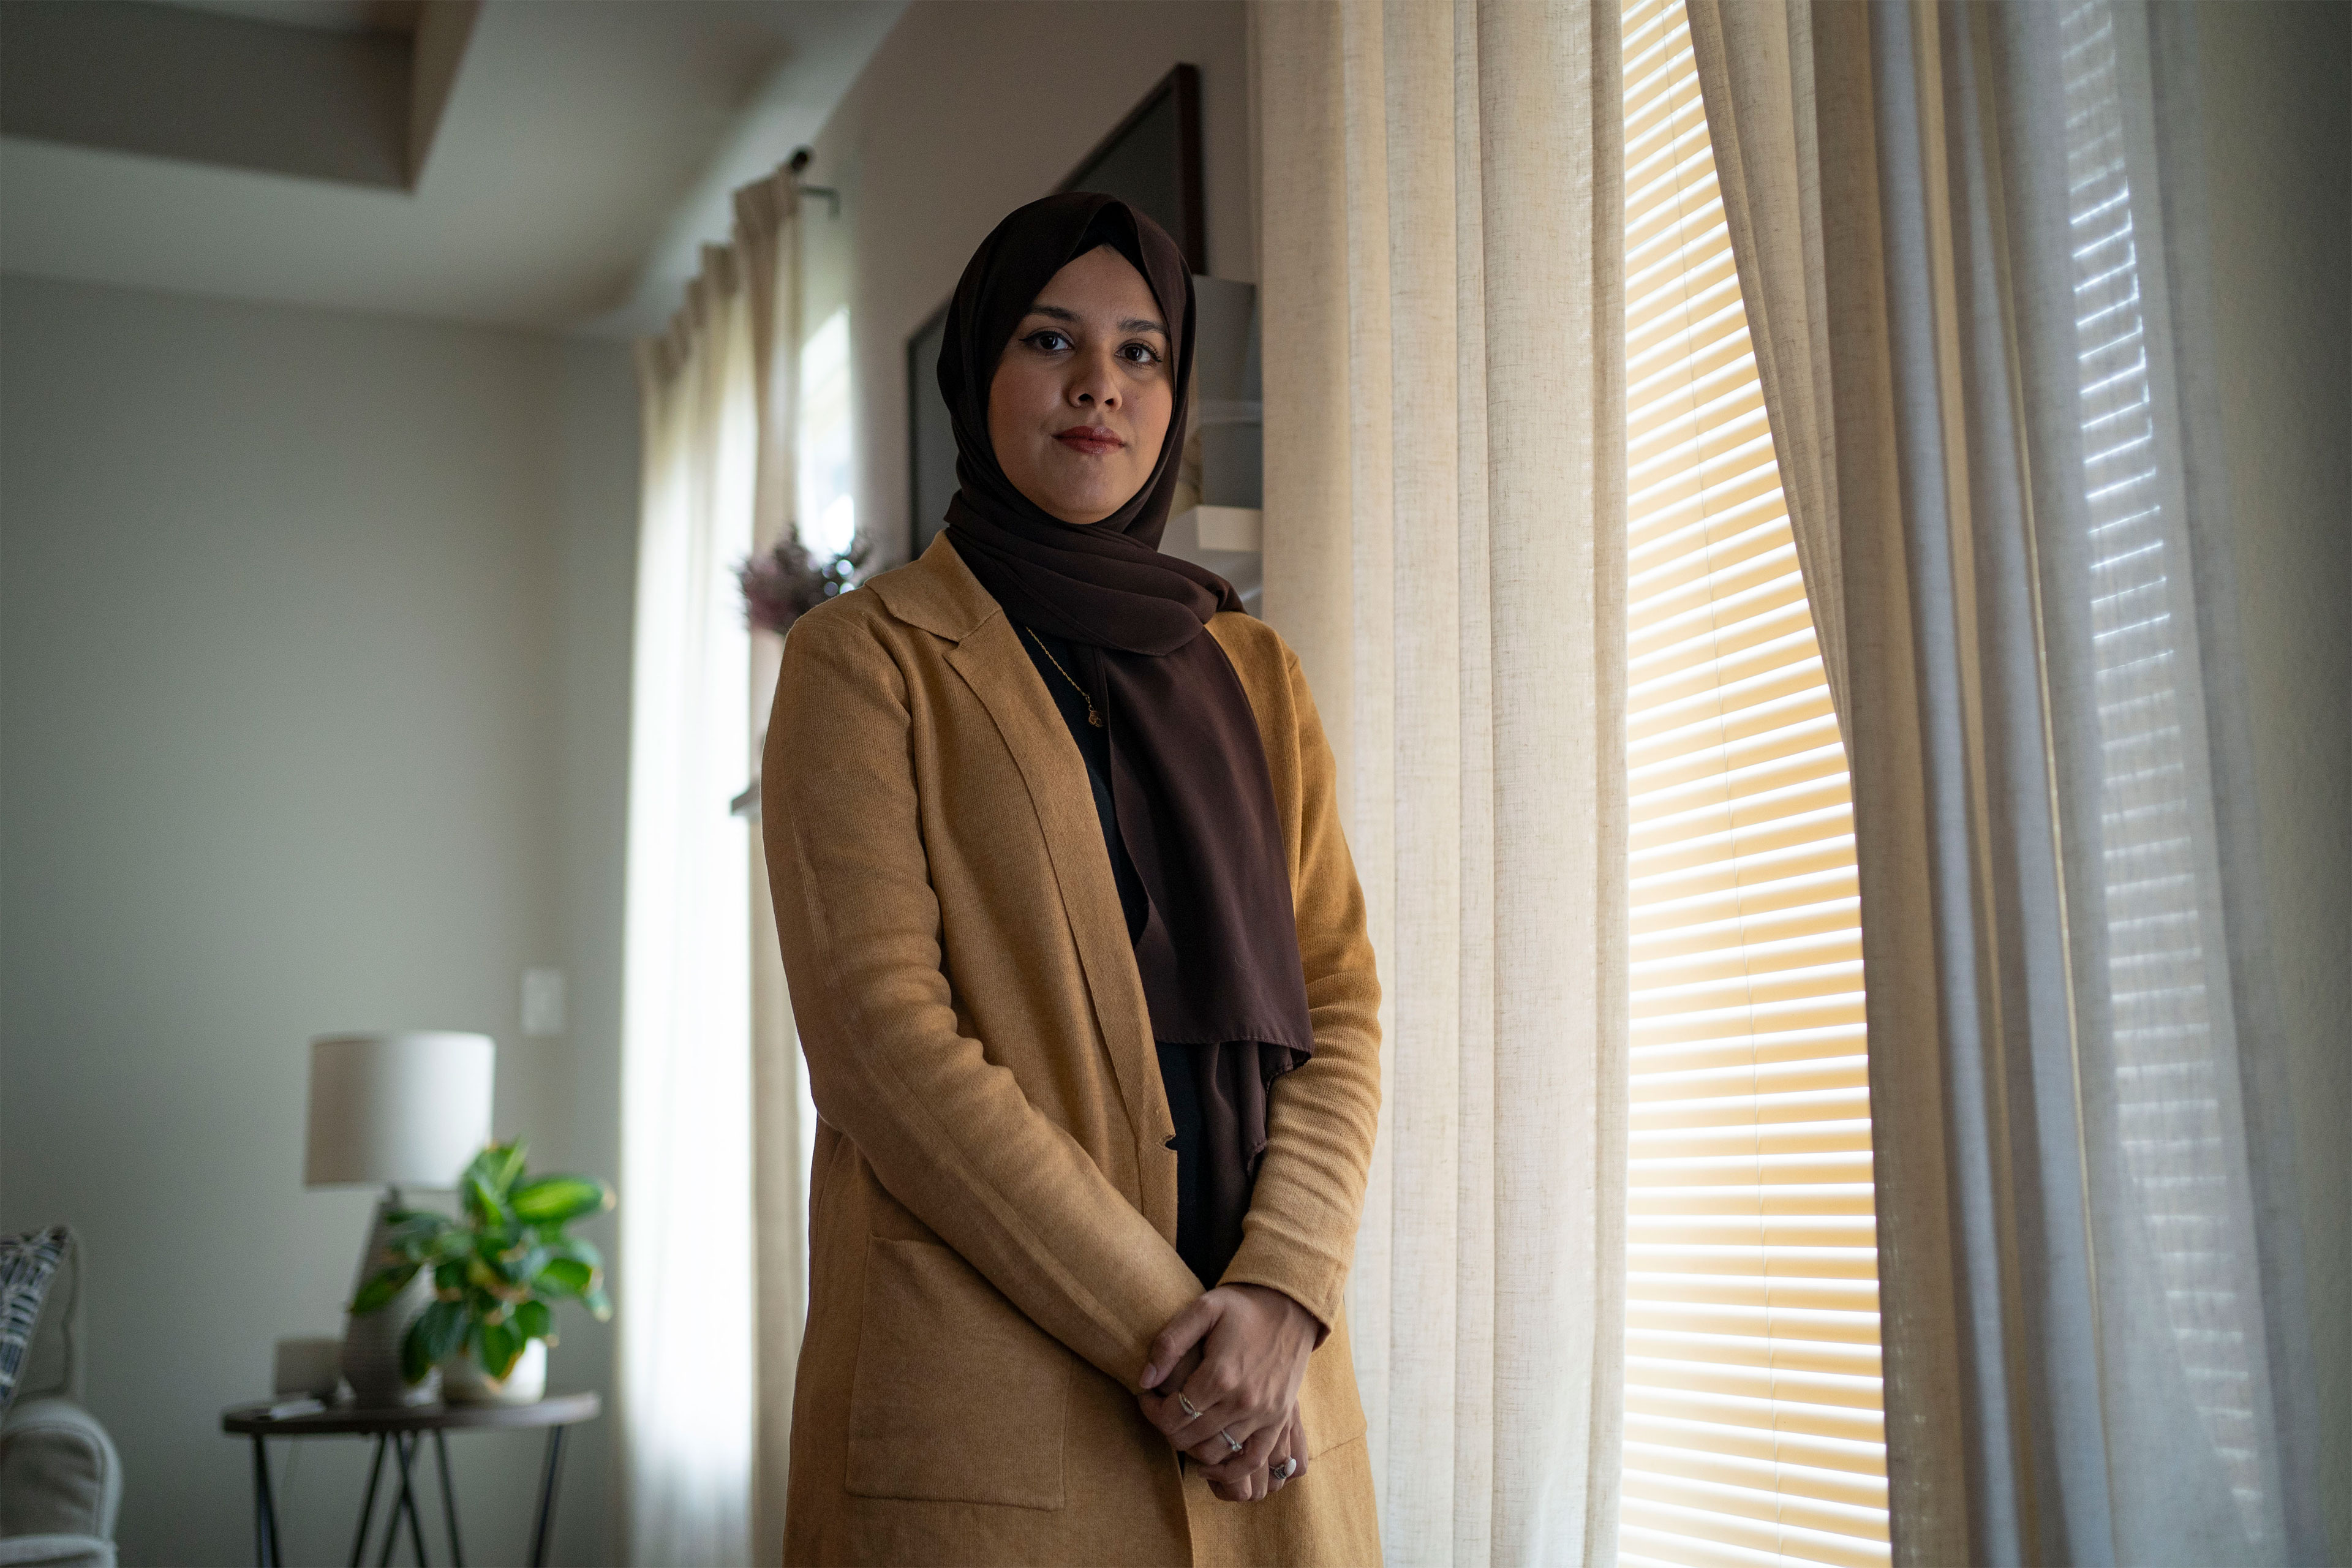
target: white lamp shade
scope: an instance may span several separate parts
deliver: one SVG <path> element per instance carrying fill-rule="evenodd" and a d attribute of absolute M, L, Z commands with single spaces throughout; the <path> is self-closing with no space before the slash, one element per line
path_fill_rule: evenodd
<path fill-rule="evenodd" d="M 354 1184 L 452 1189 L 474 1155 L 490 1140 L 495 1047 L 488 1036 L 445 1031 L 319 1036 L 311 1045 L 305 1184 L 311 1186 Z"/>

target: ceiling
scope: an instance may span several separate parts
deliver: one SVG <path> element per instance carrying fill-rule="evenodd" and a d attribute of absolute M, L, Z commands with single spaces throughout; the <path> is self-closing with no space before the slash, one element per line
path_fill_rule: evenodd
<path fill-rule="evenodd" d="M 236 61 L 321 60 L 321 47 L 414 53 L 415 81 L 317 74 L 299 84 L 314 99 L 373 94 L 368 127 L 255 126 L 269 110 L 236 118 L 236 105 L 289 95 L 219 88 L 233 74 L 216 67 L 189 77 L 188 95 L 230 100 L 194 103 L 185 130 L 155 104 L 153 49 L 69 62 L 96 86 L 51 95 L 66 108 L 45 122 L 13 91 L 0 138 L 0 268 L 52 277 L 197 294 L 561 330 L 649 331 L 676 303 L 701 242 L 725 237 L 728 189 L 772 167 L 814 133 L 904 8 L 904 0 L 483 0 L 467 30 L 433 14 L 454 0 L 178 0 L 171 5 L 112 4 L 110 26 L 161 24 L 160 35 L 192 46 Z M 125 124 L 83 128 L 109 75 L 131 81 Z M 14 25 L 41 0 L 4 0 L 0 20 Z M 340 137 L 358 150 L 330 166 L 320 150 Z M 396 144 L 363 170 L 367 137 Z M 66 0 L 81 20 L 104 0 Z M 428 62 L 436 35 L 447 59 Z"/>

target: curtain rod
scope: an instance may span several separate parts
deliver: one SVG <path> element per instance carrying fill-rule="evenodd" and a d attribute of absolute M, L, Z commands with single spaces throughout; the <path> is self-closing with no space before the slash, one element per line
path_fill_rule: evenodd
<path fill-rule="evenodd" d="M 813 158 L 813 151 L 805 145 L 794 151 L 787 165 L 797 192 L 802 196 L 823 196 L 828 201 L 830 219 L 837 220 L 840 215 L 840 196 L 837 189 L 807 185 L 801 183 L 801 175 Z"/>

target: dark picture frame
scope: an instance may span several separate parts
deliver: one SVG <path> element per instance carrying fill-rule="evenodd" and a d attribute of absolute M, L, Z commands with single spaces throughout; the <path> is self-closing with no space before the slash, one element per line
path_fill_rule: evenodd
<path fill-rule="evenodd" d="M 1178 63 L 1076 164 L 1054 190 L 1098 189 L 1129 200 L 1160 222 L 1178 243 L 1192 273 L 1207 273 L 1201 116 L 1201 71 L 1194 64 Z M 921 553 L 942 526 L 945 505 L 955 489 L 953 435 L 944 401 L 937 386 L 936 369 L 949 307 L 944 301 L 906 342 L 910 561 Z"/>
<path fill-rule="evenodd" d="M 1176 240 L 1192 273 L 1207 273 L 1201 120 L 1201 72 L 1195 65 L 1179 62 L 1082 160 L 1055 190 L 1104 189 L 1145 208 Z M 1146 191 L 1130 192 L 1137 184 L 1166 180 L 1175 197 L 1169 212 Z M 1163 117 L 1173 123 L 1173 149 L 1166 147 Z"/>

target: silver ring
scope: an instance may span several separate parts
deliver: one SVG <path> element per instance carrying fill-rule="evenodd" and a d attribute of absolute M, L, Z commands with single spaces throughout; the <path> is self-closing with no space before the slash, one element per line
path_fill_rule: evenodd
<path fill-rule="evenodd" d="M 1274 1479 L 1286 1481 L 1295 1477 L 1298 1469 L 1298 1462 L 1296 1457 L 1286 1458 L 1279 1468 L 1274 1474 Z"/>
<path fill-rule="evenodd" d="M 1218 1435 L 1227 1443 L 1231 1454 L 1238 1455 L 1244 1450 L 1244 1445 L 1232 1438 L 1229 1432 L 1221 1428 Z"/>
<path fill-rule="evenodd" d="M 1176 1396 L 1180 1406 L 1189 1418 L 1197 1419 L 1202 1415 L 1202 1412 L 1196 1407 L 1181 1390 Z"/>

